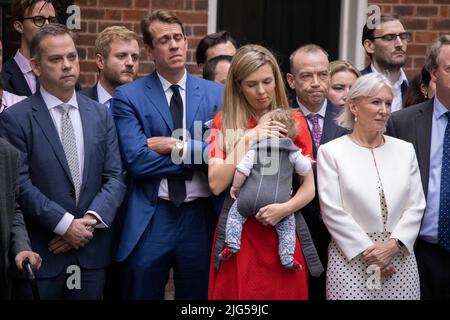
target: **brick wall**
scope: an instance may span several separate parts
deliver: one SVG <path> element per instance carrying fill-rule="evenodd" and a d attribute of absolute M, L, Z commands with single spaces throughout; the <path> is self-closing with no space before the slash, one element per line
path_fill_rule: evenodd
<path fill-rule="evenodd" d="M 77 46 L 80 56 L 81 71 L 80 80 L 82 87 L 95 85 L 97 77 L 94 48 L 94 44 L 97 34 L 105 28 L 112 25 L 122 25 L 139 34 L 141 50 L 140 75 L 148 73 L 153 70 L 153 64 L 148 60 L 148 56 L 143 47 L 140 25 L 140 21 L 143 16 L 151 10 L 160 9 L 166 9 L 174 12 L 181 20 L 184 24 L 189 46 L 187 67 L 190 72 L 199 73 L 195 61 L 195 49 L 200 39 L 207 33 L 208 9 L 208 0 L 98 0 L 76 0 L 73 2 L 81 8 L 81 29 L 78 33 Z"/>
<path fill-rule="evenodd" d="M 198 42 L 207 32 L 208 11 L 208 0 L 74 0 L 75 4 L 81 7 L 81 29 L 78 33 L 77 45 L 79 49 L 81 64 L 81 72 L 80 81 L 83 87 L 94 85 L 97 76 L 94 51 L 93 47 L 97 33 L 101 31 L 106 27 L 112 25 L 123 25 L 141 35 L 140 20 L 145 13 L 155 9 L 167 9 L 175 12 L 185 24 L 189 44 L 188 59 L 188 71 L 199 74 L 195 61 L 195 49 Z M 369 5 L 375 4 L 381 6 L 382 12 L 399 14 L 405 28 L 413 33 L 413 38 L 408 47 L 409 58 L 405 69 L 408 75 L 412 76 L 422 67 L 427 47 L 441 34 L 450 33 L 450 0 L 369 0 Z M 9 18 L 4 23 L 7 27 L 8 42 L 7 57 L 14 53 L 18 44 L 18 37 L 11 27 L 12 23 Z M 141 41 L 142 50 L 140 71 L 140 75 L 153 71 L 153 66 L 145 52 Z"/>
<path fill-rule="evenodd" d="M 436 40 L 439 35 L 450 33 L 450 0 L 379 0 L 373 1 L 369 0 L 369 4 L 379 5 L 382 12 L 387 13 L 395 14 L 399 15 L 406 30 L 412 32 L 413 36 L 407 50 L 409 58 L 406 65 L 406 73 L 411 77 L 422 68 L 426 51 L 429 45 Z"/>

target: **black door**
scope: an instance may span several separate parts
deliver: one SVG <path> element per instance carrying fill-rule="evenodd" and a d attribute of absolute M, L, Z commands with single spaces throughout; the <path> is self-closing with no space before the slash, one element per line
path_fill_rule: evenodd
<path fill-rule="evenodd" d="M 228 30 L 240 45 L 252 43 L 260 44 L 271 49 L 276 55 L 285 74 L 289 68 L 289 55 L 299 46 L 312 43 L 322 46 L 330 55 L 330 61 L 337 59 L 339 55 L 339 37 L 341 0 L 335 0 L 255 0 L 218 0 L 217 30 Z"/>

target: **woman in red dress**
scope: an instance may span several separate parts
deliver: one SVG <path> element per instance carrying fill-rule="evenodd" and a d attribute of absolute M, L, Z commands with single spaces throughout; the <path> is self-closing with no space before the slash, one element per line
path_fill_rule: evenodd
<path fill-rule="evenodd" d="M 289 108 L 282 77 L 276 60 L 270 51 L 258 45 L 247 45 L 239 49 L 233 59 L 225 86 L 224 104 L 222 110 L 214 119 L 210 143 L 208 178 L 212 192 L 217 195 L 227 190 L 231 183 L 237 165 L 252 145 L 261 140 L 273 137 L 281 137 L 287 130 L 281 123 L 270 121 L 256 125 L 261 115 L 276 108 Z M 240 300 L 267 299 L 278 300 L 297 299 L 308 300 L 307 279 L 307 267 L 298 238 L 294 255 L 303 267 L 303 271 L 289 271 L 281 265 L 278 255 L 278 239 L 274 226 L 287 215 L 304 207 L 314 196 L 314 184 L 312 170 L 300 183 L 300 187 L 293 197 L 286 203 L 268 205 L 260 210 L 255 217 L 249 217 L 243 228 L 240 251 L 228 260 L 221 262 L 218 271 L 214 266 L 214 253 L 217 242 L 215 237 L 212 253 L 209 284 L 209 299 Z M 303 154 L 312 157 L 312 145 L 306 122 L 301 114 L 294 111 L 299 127 L 299 133 L 294 142 L 301 149 Z"/>

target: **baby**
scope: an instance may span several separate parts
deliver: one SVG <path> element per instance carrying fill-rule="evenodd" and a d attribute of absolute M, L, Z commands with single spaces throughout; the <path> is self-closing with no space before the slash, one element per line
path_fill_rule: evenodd
<path fill-rule="evenodd" d="M 227 260 L 240 249 L 242 227 L 248 217 L 256 215 L 260 209 L 270 204 L 287 202 L 291 198 L 292 190 L 292 179 L 294 170 L 298 175 L 306 176 L 311 169 L 311 161 L 301 154 L 301 150 L 293 144 L 292 139 L 296 137 L 298 130 L 295 119 L 291 110 L 277 109 L 267 113 L 260 118 L 259 123 L 269 120 L 277 121 L 284 124 L 288 129 L 287 137 L 262 140 L 251 148 L 237 166 L 230 192 L 231 197 L 236 200 L 231 207 L 227 219 L 225 231 L 225 246 L 219 256 L 220 260 Z M 279 254 L 282 265 L 287 269 L 298 271 L 302 269 L 301 264 L 294 259 L 294 255 L 296 231 L 296 226 L 294 214 L 290 214 L 279 222 L 275 227 L 278 235 L 279 243 Z"/>

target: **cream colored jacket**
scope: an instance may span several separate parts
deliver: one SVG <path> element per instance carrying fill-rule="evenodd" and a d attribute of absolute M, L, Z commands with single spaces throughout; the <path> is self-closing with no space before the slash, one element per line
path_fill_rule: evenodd
<path fill-rule="evenodd" d="M 318 189 L 322 215 L 323 220 L 331 235 L 346 257 L 350 260 L 357 256 L 373 244 L 367 233 L 383 231 L 383 227 L 376 165 L 379 172 L 387 204 L 388 213 L 387 224 L 387 231 L 391 232 L 391 238 L 398 238 L 405 246 L 405 253 L 409 254 L 413 249 L 414 243 L 418 234 L 425 206 L 425 198 L 423 193 L 418 164 L 413 146 L 409 143 L 385 135 L 385 145 L 374 149 L 365 148 L 356 144 L 346 135 L 320 146 L 317 158 L 317 169 Z"/>

